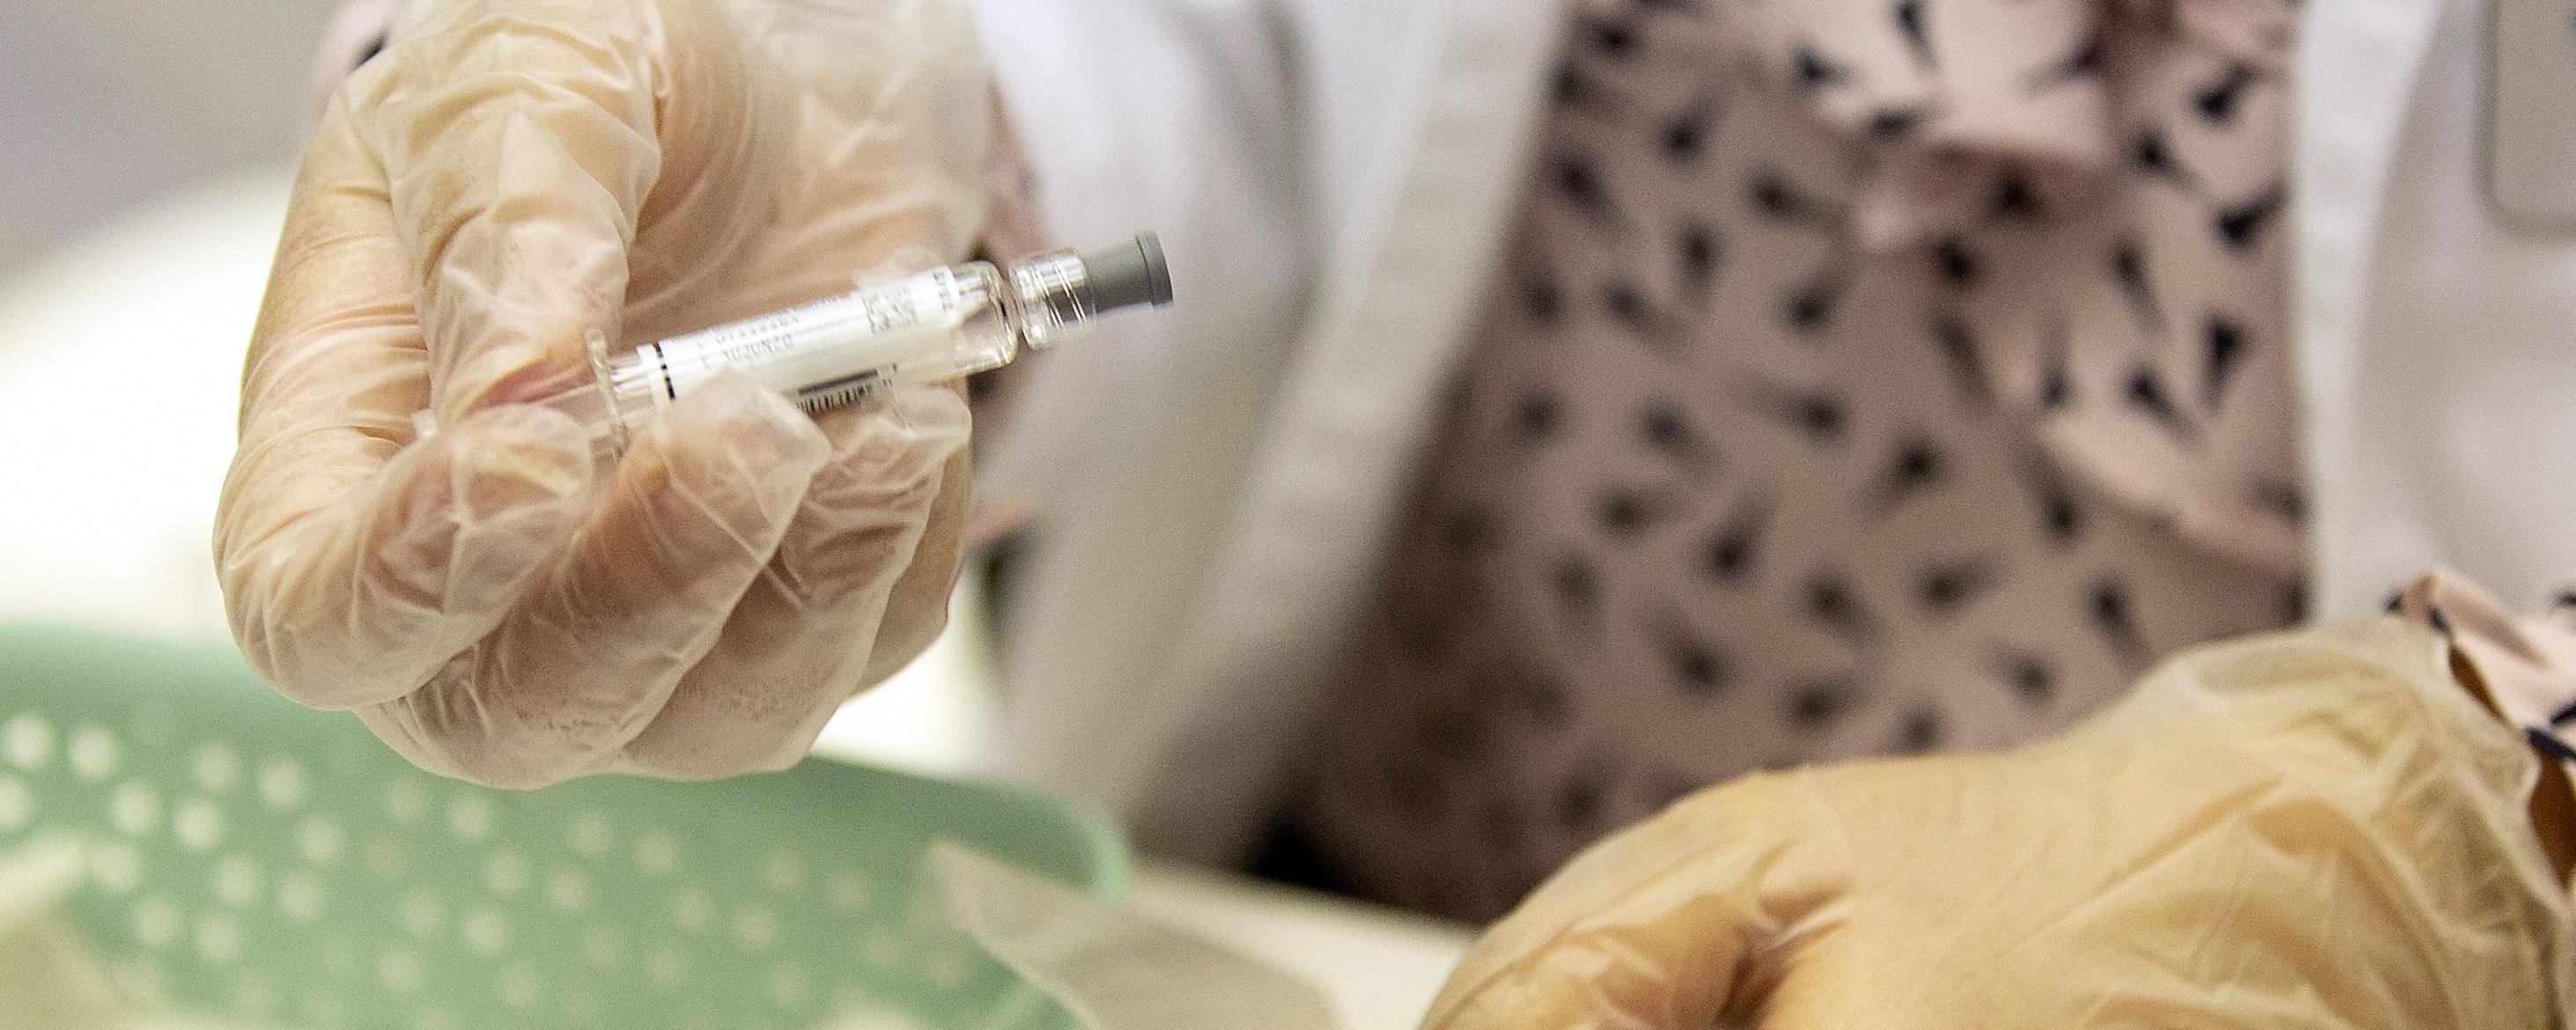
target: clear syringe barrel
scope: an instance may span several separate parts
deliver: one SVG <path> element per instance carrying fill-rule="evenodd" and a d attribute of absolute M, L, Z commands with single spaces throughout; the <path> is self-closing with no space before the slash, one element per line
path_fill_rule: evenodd
<path fill-rule="evenodd" d="M 812 412 L 827 410 L 887 387 L 955 379 L 1008 364 L 1024 346 L 1042 348 L 1075 335 L 1098 315 L 1117 308 L 1170 302 L 1170 280 L 1157 240 L 1148 232 L 1127 244 L 1090 254 L 1062 251 L 1015 263 L 1006 270 L 981 261 L 930 270 L 779 311 L 649 343 L 620 354 L 593 353 L 594 384 L 564 394 L 549 404 L 594 428 L 594 439 L 602 452 L 614 454 L 669 405 L 727 369 L 740 372 Z"/>

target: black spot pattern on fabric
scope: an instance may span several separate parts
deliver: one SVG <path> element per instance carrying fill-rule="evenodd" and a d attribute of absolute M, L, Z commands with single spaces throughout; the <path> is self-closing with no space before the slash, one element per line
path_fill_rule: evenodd
<path fill-rule="evenodd" d="M 2126 585 L 2115 579 L 2106 579 L 2097 582 L 2089 591 L 2086 602 L 2088 619 L 2125 664 L 2133 668 L 2145 664 L 2150 651 L 2136 622 L 2130 594 Z"/>
<path fill-rule="evenodd" d="M 2439 606 L 2428 604 L 2426 608 L 2426 616 L 2428 624 L 2439 634 L 2445 637 L 2453 635 L 2453 629 L 2448 619 Z"/>
<path fill-rule="evenodd" d="M 2391 592 L 2384 600 L 2382 606 L 2383 612 L 2387 614 L 2398 614 L 2402 612 L 2403 606 L 2403 591 Z"/>
<path fill-rule="evenodd" d="M 1889 108 L 1873 113 L 1867 121 L 1867 130 L 1870 135 L 1882 140 L 1898 139 L 1911 135 L 1932 113 L 1922 108 Z"/>
<path fill-rule="evenodd" d="M 1667 402 L 1655 402 L 1639 411 L 1637 427 L 1640 439 L 1646 448 L 1676 463 L 1686 471 L 1706 475 L 1719 460 L 1717 452 L 1692 426 L 1679 407 Z"/>
<path fill-rule="evenodd" d="M 1614 100 L 1598 82 L 1569 63 L 1559 66 L 1553 77 L 1551 87 L 1555 102 L 1561 106 L 1583 112 L 1597 114 L 1609 112 L 1617 106 Z"/>
<path fill-rule="evenodd" d="M 1581 623 L 1589 623 L 1597 616 L 1600 597 L 1600 588 L 1597 570 L 1592 563 L 1578 556 L 1566 555 L 1558 559 L 1549 575 L 1549 583 L 1560 607 L 1569 618 Z"/>
<path fill-rule="evenodd" d="M 1639 41 L 1634 26 L 1613 22 L 1598 22 L 1589 27 L 1588 39 L 1591 46 L 1602 53 L 1615 58 L 1623 58 L 1631 55 L 1637 50 Z"/>
<path fill-rule="evenodd" d="M 1753 408 L 1793 429 L 1813 444 L 1838 444 L 1843 438 L 1847 422 L 1845 403 L 1834 394 L 1818 390 L 1802 390 L 1771 385 L 1755 387 L 1750 403 Z"/>
<path fill-rule="evenodd" d="M 1900 754 L 1922 754 L 1939 748 L 1946 736 L 1944 723 L 1938 709 L 1928 704 L 1922 704 L 1909 709 L 1900 724 L 1893 752 Z"/>
<path fill-rule="evenodd" d="M 2055 411 L 2069 406 L 2074 400 L 2072 383 L 2070 345 L 2064 323 L 2061 319 L 2053 319 L 2044 326 L 2041 338 L 2039 403 L 2044 410 Z"/>
<path fill-rule="evenodd" d="M 1705 554 L 1704 567 L 1711 578 L 1723 585 L 1740 584 L 1751 572 L 1758 557 L 1761 538 L 1771 519 L 1771 506 L 1767 499 L 1756 497 L 1741 503 L 1712 537 Z"/>
<path fill-rule="evenodd" d="M 2046 214 L 2028 179 L 2019 172 L 2007 170 L 1998 177 L 1993 197 L 1989 202 L 1989 214 L 1993 219 L 2032 222 L 2045 221 Z"/>
<path fill-rule="evenodd" d="M 2133 315 L 2150 334 L 2161 335 L 2164 329 L 2164 318 L 2150 281 L 2143 250 L 2135 240 L 2123 239 L 2114 246 L 2111 256 L 2113 274 L 2127 299 Z"/>
<path fill-rule="evenodd" d="M 1762 169 L 1754 172 L 1746 184 L 1747 196 L 1756 212 L 1770 218 L 1838 232 L 1838 213 L 1829 206 L 1804 195 L 1776 170 Z"/>
<path fill-rule="evenodd" d="M 1802 587 L 1802 602 L 1806 615 L 1816 623 L 1855 643 L 1867 643 L 1876 639 L 1880 632 L 1880 623 L 1863 605 L 1857 593 L 1842 575 L 1828 572 L 1814 575 Z"/>
<path fill-rule="evenodd" d="M 1481 508 L 1467 508 L 1452 513 L 1443 521 L 1440 536 L 1441 544 L 1450 551 L 1463 554 L 1479 554 L 1491 551 L 1498 535 L 1494 517 L 1489 510 Z"/>
<path fill-rule="evenodd" d="M 1905 38 L 1916 60 L 1928 66 L 1937 63 L 1925 26 L 1922 0 L 1900 0 L 1892 12 L 1901 33 Z"/>
<path fill-rule="evenodd" d="M 1717 94 L 1702 93 L 1689 105 L 1664 124 L 1659 141 L 1660 150 L 1668 160 L 1678 164 L 1687 164 L 1695 160 L 1706 148 L 1709 136 L 1717 123 L 1721 109 Z"/>
<path fill-rule="evenodd" d="M 2131 371 L 2123 385 L 2123 399 L 2173 435 L 2187 442 L 2197 438 L 2197 429 L 2173 401 L 2163 385 L 2162 377 L 2154 368 L 2142 366 Z"/>
<path fill-rule="evenodd" d="M 2562 589 L 2555 597 L 2552 602 L 2552 608 L 2564 609 L 2576 608 L 2576 589 Z"/>
<path fill-rule="evenodd" d="M 1385 813 L 1313 816 L 1388 895 L 1422 895 L 1444 880 L 1463 906 L 1495 910 L 1596 833 L 1759 762 L 1778 766 L 1962 746 L 2041 732 L 2093 708 L 2159 648 L 2292 615 L 2298 586 L 2251 570 L 2198 582 L 2154 541 L 2160 522 L 2084 489 L 2062 435 L 2155 449 L 2158 469 L 2211 457 L 2249 461 L 2183 477 L 2249 522 L 2288 511 L 2263 420 L 2285 353 L 2265 291 L 2292 227 L 2273 145 L 2284 83 L 2245 70 L 2265 57 L 2057 36 L 1986 70 L 2000 89 L 2111 90 L 2110 168 L 2081 182 L 2013 159 L 1936 164 L 1943 223 L 1901 253 L 1862 253 L 1854 217 L 1885 136 L 1928 147 L 1961 97 L 1906 98 L 1923 65 L 1970 59 L 1929 36 L 1943 0 L 1887 0 L 1869 65 L 1838 38 L 1739 39 L 1738 10 L 1704 0 L 1612 0 L 1562 10 L 1565 95 L 1527 159 L 1510 257 L 1469 368 L 1477 395 L 1443 426 L 1407 559 L 1380 584 L 1403 614 L 1446 615 L 1454 595 L 1481 592 L 1485 612 L 1436 655 L 1386 663 L 1423 683 L 1357 683 L 1344 726 L 1411 730 L 1415 696 L 1462 689 L 1487 722 L 1432 711 L 1421 733 L 1373 733 L 1350 784 L 1393 762 L 1433 763 L 1449 805 L 1415 822 Z M 2174 0 L 2105 1 L 2104 26 L 2168 31 Z M 2150 416 L 2208 435 L 2207 455 L 2173 455 Z M 2205 594 L 2229 588 L 2252 596 L 2202 612 Z M 2234 335 L 2207 332 L 2222 310 Z"/>
<path fill-rule="evenodd" d="M 2047 707 L 2055 698 L 2057 693 L 2056 675 L 2047 660 L 2038 654 L 2019 651 L 2008 651 L 1999 656 L 1998 663 L 2002 676 L 2022 703 L 2033 708 Z"/>
<path fill-rule="evenodd" d="M 2205 370 L 2203 386 L 2203 406 L 2213 410 L 2219 407 L 2225 388 L 2247 353 L 2246 335 L 2240 324 L 2224 314 L 2212 313 L 2205 322 Z"/>
<path fill-rule="evenodd" d="M 1747 187 L 1749 196 L 1758 212 L 1768 215 L 1782 217 L 1795 216 L 1801 209 L 1802 203 L 1786 182 L 1775 173 L 1766 171 L 1756 174 Z"/>
<path fill-rule="evenodd" d="M 1919 575 L 1916 588 L 1916 601 L 1927 613 L 1935 617 L 1946 616 L 1971 603 L 1995 587 L 1999 581 L 2000 563 L 1990 557 L 1976 557 L 1938 563 L 1926 569 Z"/>
<path fill-rule="evenodd" d="M 1640 433 L 1647 444 L 1656 450 L 1669 452 L 1687 449 L 1693 443 L 1693 434 L 1679 409 L 1669 404 L 1657 404 L 1645 409 L 1640 416 Z"/>
<path fill-rule="evenodd" d="M 1604 287 L 1601 299 L 1603 310 L 1614 322 L 1631 331 L 1642 333 L 1651 329 L 1655 321 L 1654 313 L 1644 296 L 1632 285 L 1620 283 Z"/>
<path fill-rule="evenodd" d="M 2194 94 L 2193 105 L 2203 119 L 2215 125 L 2226 126 L 2232 124 L 2237 114 L 2239 103 L 2247 88 L 2257 80 L 2258 74 L 2252 67 L 2240 64 L 2232 66 L 2217 79 L 2204 86 Z"/>
<path fill-rule="evenodd" d="M 1595 504 L 1595 518 L 1605 533 L 1616 540 L 1633 537 L 1646 530 L 1670 513 L 1671 505 L 1668 499 L 1637 489 L 1614 489 L 1603 494 Z"/>
<path fill-rule="evenodd" d="M 1961 396 L 1973 404 L 1982 406 L 1991 399 L 1990 388 L 1982 362 L 1978 341 L 1968 325 L 1957 317 L 1943 317 L 1932 325 L 1931 334 L 1952 373 L 1954 384 Z"/>
<path fill-rule="evenodd" d="M 1542 277 L 1534 277 L 1523 281 L 1520 297 L 1524 311 L 1532 321 L 1538 324 L 1552 326 L 1558 324 L 1562 314 L 1563 301 L 1561 293 L 1553 280 Z"/>
<path fill-rule="evenodd" d="M 1578 156 L 1565 156 L 1555 162 L 1554 179 L 1557 191 L 1571 207 L 1597 221 L 1607 221 L 1615 217 L 1611 200 L 1594 164 L 1590 159 Z"/>
<path fill-rule="evenodd" d="M 2024 464 L 2024 478 L 2031 486 L 2038 505 L 2039 522 L 2050 542 L 2062 548 L 2075 542 L 2085 528 L 2085 517 L 2072 490 L 2043 457 L 2034 457 Z"/>
<path fill-rule="evenodd" d="M 373 37 L 359 55 L 353 67 L 362 67 L 384 51 L 390 42 L 389 33 L 380 33 Z"/>
<path fill-rule="evenodd" d="M 1717 266 L 1721 256 L 1719 241 L 1715 231 L 1704 225 L 1686 224 L 1679 228 L 1676 235 L 1676 245 L 1682 289 L 1694 295 L 1705 295 L 1714 283 Z"/>
<path fill-rule="evenodd" d="M 1527 445 L 1543 442 L 1552 436 L 1559 427 L 1562 417 L 1561 403 L 1555 396 L 1545 393 L 1533 393 L 1524 397 L 1514 410 L 1513 423 L 1518 438 Z"/>
<path fill-rule="evenodd" d="M 1812 90 L 1842 84 L 1848 80 L 1848 72 L 1824 58 L 1821 54 L 1809 47 L 1798 47 L 1792 56 L 1793 74 L 1796 85 L 1803 90 Z"/>
<path fill-rule="evenodd" d="M 1662 149 L 1668 157 L 1678 162 L 1686 162 L 1697 157 L 1704 145 L 1705 127 L 1686 121 L 1678 120 L 1667 125 L 1662 138 Z"/>
<path fill-rule="evenodd" d="M 1828 327 L 1847 284 L 1847 279 L 1838 268 L 1830 268 L 1796 289 L 1786 299 L 1783 308 L 1783 319 L 1792 330 L 1802 335 L 1812 335 Z"/>
<path fill-rule="evenodd" d="M 1848 677 L 1824 677 L 1790 684 L 1786 691 L 1788 719 L 1794 729 L 1811 734 L 1824 731 L 1856 705 L 1859 691 L 1856 683 Z"/>
<path fill-rule="evenodd" d="M 2098 31 L 2082 42 L 2064 58 L 2032 74 L 2025 88 L 2028 93 L 2037 93 L 2074 81 L 2096 79 L 2101 75 L 2105 50 L 2105 39 Z"/>
<path fill-rule="evenodd" d="M 1596 828 L 1604 812 L 1611 779 L 1616 772 L 1603 755 L 1596 753 L 1577 762 L 1558 791 L 1556 812 L 1560 826 L 1571 832 L 1586 833 Z"/>
<path fill-rule="evenodd" d="M 1714 644 L 1696 638 L 1686 630 L 1668 627 L 1656 632 L 1656 644 L 1678 690 L 1692 699 L 1706 699 L 1725 691 L 1731 684 L 1731 670 L 1729 661 Z"/>
<path fill-rule="evenodd" d="M 2220 237 L 2231 250 L 2241 254 L 2252 249 L 2265 228 L 2275 221 L 2284 204 L 2286 190 L 2281 184 L 2276 184 L 2244 203 L 2219 209 L 2215 214 L 2215 226 Z"/>
<path fill-rule="evenodd" d="M 2082 515 L 2071 495 L 2061 490 L 2051 492 L 2043 498 L 2043 521 L 2051 536 L 2061 544 L 2072 541 L 2082 531 Z"/>
<path fill-rule="evenodd" d="M 1936 267 L 1943 281 L 1954 289 L 1969 289 L 1976 285 L 1982 276 L 1982 263 L 1966 246 L 1964 242 L 1954 236 L 1935 242 L 1932 252 Z"/>
<path fill-rule="evenodd" d="M 2304 524 L 2307 508 L 2303 493 L 2294 485 L 2258 477 L 2250 486 L 2249 500 L 2254 507 L 2284 521 Z"/>
<path fill-rule="evenodd" d="M 1822 441 L 1838 440 L 1841 436 L 1844 418 L 1842 404 L 1830 395 L 1814 394 L 1797 399 L 1793 408 L 1793 416 L 1797 424 L 1810 438 Z"/>
<path fill-rule="evenodd" d="M 1899 440 L 1891 452 L 1873 494 L 1872 509 L 1883 514 L 1902 504 L 1920 492 L 1943 483 L 1949 473 L 1949 461 L 1937 445 L 1923 436 L 1909 436 Z"/>
<path fill-rule="evenodd" d="M 2164 179 L 2189 188 L 2195 181 L 2191 174 L 2178 163 L 2161 127 L 2150 125 L 2141 130 L 2130 145 L 2130 160 L 2145 176 Z"/>

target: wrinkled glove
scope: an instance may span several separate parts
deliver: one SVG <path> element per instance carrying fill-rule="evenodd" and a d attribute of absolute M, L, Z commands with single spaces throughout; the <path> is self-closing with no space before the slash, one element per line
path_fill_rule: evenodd
<path fill-rule="evenodd" d="M 844 291 L 857 270 L 965 255 L 982 219 L 991 109 L 969 11 L 957 0 L 448 0 L 422 5 L 331 100 L 303 164 L 244 376 L 240 447 L 222 496 L 215 546 L 231 622 L 248 660 L 284 693 L 311 706 L 355 709 L 384 740 L 424 768 L 492 785 L 533 786 L 604 770 L 693 778 L 778 767 L 800 758 L 835 705 L 917 655 L 942 627 L 966 496 L 967 407 L 953 388 L 917 388 L 815 418 L 737 378 L 676 401 L 616 459 L 591 454 L 589 429 L 535 402 L 588 383 L 591 343 L 620 348 Z M 421 439 L 413 415 L 425 410 L 439 430 Z"/>
<path fill-rule="evenodd" d="M 2012 753 L 1850 764 L 1747 779 L 1703 792 L 1584 853 L 1487 934 L 1445 987 L 1425 1025 L 1436 1028 L 1727 1027 L 1943 1030 L 2108 1027 L 2301 1028 L 2559 1027 L 2569 1011 L 2576 931 L 2524 806 L 2540 763 L 2520 738 L 2451 677 L 2440 637 L 2396 618 L 2376 618 L 2190 652 L 2145 680 L 2132 697 L 2062 738 Z"/>

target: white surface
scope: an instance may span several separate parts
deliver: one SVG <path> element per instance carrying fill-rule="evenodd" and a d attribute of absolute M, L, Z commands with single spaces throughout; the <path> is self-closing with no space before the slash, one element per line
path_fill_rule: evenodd
<path fill-rule="evenodd" d="M 13 500 L 0 506 L 0 618 L 47 617 L 196 640 L 228 640 L 210 558 L 211 513 L 233 447 L 237 379 L 286 200 L 287 173 L 272 171 L 206 187 L 143 209 L 90 234 L 0 286 L 0 441 L 0 491 Z"/>
<path fill-rule="evenodd" d="M 1407 1030 L 1415 1025 L 1474 936 L 1467 928 L 1320 895 L 1182 867 L 1148 865 L 1139 870 L 1134 880 L 1133 902 L 1143 913 L 1268 962 L 1323 989 L 1335 1009 L 1342 1030 Z"/>

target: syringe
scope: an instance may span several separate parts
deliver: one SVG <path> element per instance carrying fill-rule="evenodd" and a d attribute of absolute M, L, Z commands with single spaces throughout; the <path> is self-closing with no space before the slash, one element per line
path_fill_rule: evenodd
<path fill-rule="evenodd" d="M 1008 364 L 1023 346 L 1041 349 L 1076 336 L 1102 313 L 1139 305 L 1164 306 L 1173 299 L 1169 272 L 1158 239 L 1149 231 L 1122 245 L 1088 253 L 1062 250 L 1000 268 L 984 260 L 938 268 L 772 313 L 650 343 L 616 355 L 595 344 L 591 358 L 596 384 L 575 388 L 547 403 L 596 429 L 599 447 L 618 453 L 660 410 L 727 368 L 746 374 L 810 411 L 826 410 L 887 386 L 950 380 Z"/>

